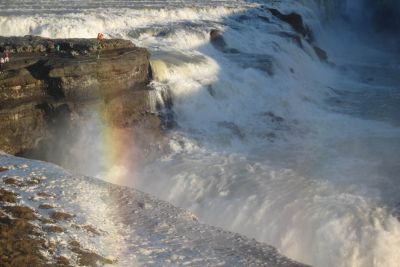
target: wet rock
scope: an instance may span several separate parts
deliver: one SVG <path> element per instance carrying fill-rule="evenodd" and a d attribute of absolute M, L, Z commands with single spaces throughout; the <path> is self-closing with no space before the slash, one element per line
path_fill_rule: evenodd
<path fill-rule="evenodd" d="M 10 185 L 12 185 L 20 187 L 24 186 L 24 183 L 21 181 L 17 179 L 12 177 L 8 177 L 8 178 L 3 179 L 4 183 Z"/>
<path fill-rule="evenodd" d="M 52 225 L 44 227 L 44 230 L 47 232 L 56 233 L 60 233 L 64 232 L 64 229 L 62 227 L 55 225 Z"/>
<path fill-rule="evenodd" d="M 76 216 L 63 212 L 53 212 L 50 214 L 50 218 L 57 221 L 67 220 L 71 219 Z"/>
<path fill-rule="evenodd" d="M 237 53 L 239 52 L 237 49 L 229 48 L 224 39 L 221 31 L 216 29 L 214 29 L 210 31 L 210 41 L 211 43 L 216 49 L 221 51 L 225 53 Z"/>
<path fill-rule="evenodd" d="M 30 223 L 28 219 L 22 218 L 18 218 L 12 219 L 0 210 L 0 266 L 45 266 L 45 259 L 41 251 L 45 249 L 45 241 L 41 236 L 40 231 L 37 227 Z"/>
<path fill-rule="evenodd" d="M 75 229 L 81 229 L 81 226 L 73 223 L 72 225 L 71 223 L 71 227 Z"/>
<path fill-rule="evenodd" d="M 222 33 L 220 30 L 212 29 L 210 33 L 210 40 L 212 45 L 218 49 L 225 49 L 227 45 L 222 35 Z"/>
<path fill-rule="evenodd" d="M 28 185 L 32 186 L 40 184 L 42 181 L 42 179 L 35 177 L 33 178 L 27 179 L 29 180 L 25 183 Z"/>
<path fill-rule="evenodd" d="M 45 192 L 40 192 L 36 194 L 38 197 L 44 198 L 48 198 L 52 197 L 52 195 Z"/>
<path fill-rule="evenodd" d="M 51 220 L 47 218 L 39 218 L 38 220 L 43 224 L 51 224 L 55 222 L 54 220 Z"/>
<path fill-rule="evenodd" d="M 293 12 L 289 14 L 284 14 L 279 11 L 279 10 L 271 8 L 268 8 L 272 15 L 285 22 L 289 24 L 295 31 L 299 33 L 304 37 L 311 41 L 313 40 L 313 35 L 311 31 L 304 23 L 303 19 L 301 15 L 294 12 Z"/>
<path fill-rule="evenodd" d="M 43 209 L 51 209 L 55 207 L 49 204 L 42 204 L 38 206 L 40 207 L 38 208 Z"/>
<path fill-rule="evenodd" d="M 11 214 L 13 217 L 28 220 L 33 220 L 37 219 L 37 216 L 35 212 L 31 208 L 24 206 L 6 206 L 2 207 L 3 210 Z"/>
<path fill-rule="evenodd" d="M 6 190 L 2 188 L 0 188 L 0 202 L 16 203 L 17 201 L 17 197 L 18 195 L 16 193 Z"/>
<path fill-rule="evenodd" d="M 83 226 L 82 228 L 91 233 L 95 235 L 100 235 L 100 232 L 96 230 L 93 226 L 87 225 Z"/>
<path fill-rule="evenodd" d="M 2 167 L 0 167 L 0 172 L 3 172 L 8 171 L 8 168 Z"/>
<path fill-rule="evenodd" d="M 69 261 L 66 257 L 62 256 L 57 257 L 55 258 L 56 260 L 56 264 L 60 266 L 61 267 L 67 266 L 71 266 Z"/>
<path fill-rule="evenodd" d="M 320 61 L 324 62 L 328 62 L 328 56 L 325 50 L 319 47 L 314 44 L 314 39 L 313 34 L 310 28 L 304 23 L 303 19 L 300 14 L 295 13 L 291 13 L 286 15 L 281 13 L 278 9 L 269 9 L 272 15 L 289 24 L 294 29 L 296 33 L 282 32 L 276 33 L 280 36 L 290 39 L 294 43 L 301 48 L 304 48 L 303 40 L 307 41 L 313 48 Z"/>
<path fill-rule="evenodd" d="M 91 266 L 95 267 L 101 265 L 107 264 L 111 264 L 115 263 L 114 261 L 106 258 L 92 251 L 82 248 L 79 242 L 78 242 L 74 240 L 69 242 L 70 247 L 71 251 L 77 254 L 78 259 L 77 262 L 79 266 Z"/>
<path fill-rule="evenodd" d="M 70 240 L 68 243 L 70 246 L 75 247 L 80 247 L 80 243 L 78 241 L 74 240 Z"/>

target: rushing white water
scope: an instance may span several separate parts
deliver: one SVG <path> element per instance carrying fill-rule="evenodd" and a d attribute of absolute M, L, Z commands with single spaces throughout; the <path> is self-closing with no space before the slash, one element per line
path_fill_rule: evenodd
<path fill-rule="evenodd" d="M 316 266 L 400 266 L 400 224 L 396 216 L 396 208 L 400 202 L 400 151 L 400 97 L 399 58 L 386 41 L 375 41 L 362 34 L 355 36 L 343 21 L 324 26 L 318 18 L 321 10 L 331 18 L 344 7 L 346 16 L 355 7 L 347 3 L 338 6 L 332 1 L 319 1 L 319 6 L 310 1 L 154 1 L 60 1 L 56 4 L 48 1 L 1 2 L 0 7 L 0 30 L 2 35 L 16 35 L 35 34 L 48 37 L 93 37 L 102 31 L 113 37 L 128 38 L 152 51 L 152 65 L 155 79 L 153 86 L 160 92 L 166 89 L 172 97 L 174 118 L 177 126 L 169 132 L 170 152 L 142 168 L 132 185 L 194 212 L 204 221 L 234 231 L 240 232 L 275 246 L 285 255 Z M 260 2 L 287 12 L 294 10 L 302 14 L 313 30 L 318 44 L 326 49 L 334 66 L 320 62 L 309 44 L 303 40 L 303 49 L 281 33 L 294 31 L 261 7 Z M 209 38 L 210 29 L 222 30 L 227 46 L 224 50 L 211 44 Z M 366 6 L 356 5 L 361 10 Z"/>

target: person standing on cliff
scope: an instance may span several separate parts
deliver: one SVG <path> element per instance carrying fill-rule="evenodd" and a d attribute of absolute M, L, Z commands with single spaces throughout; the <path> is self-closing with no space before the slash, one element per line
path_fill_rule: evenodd
<path fill-rule="evenodd" d="M 102 41 L 106 38 L 105 37 L 103 33 L 98 33 L 97 39 L 99 40 L 97 41 Z"/>
<path fill-rule="evenodd" d="M 61 51 L 60 44 L 57 44 L 56 47 L 56 53 L 59 54 L 60 54 Z"/>
<path fill-rule="evenodd" d="M 9 56 L 9 54 L 6 50 L 4 53 L 4 63 L 8 63 L 10 61 Z"/>
<path fill-rule="evenodd" d="M 98 33 L 97 38 L 97 51 L 98 51 L 97 55 L 97 59 L 101 58 L 100 57 L 100 46 L 101 42 L 105 39 L 105 37 L 103 33 Z"/>
<path fill-rule="evenodd" d="M 3 66 L 5 62 L 5 61 L 3 57 L 1 57 L 0 60 L 0 72 L 1 74 L 3 70 Z"/>

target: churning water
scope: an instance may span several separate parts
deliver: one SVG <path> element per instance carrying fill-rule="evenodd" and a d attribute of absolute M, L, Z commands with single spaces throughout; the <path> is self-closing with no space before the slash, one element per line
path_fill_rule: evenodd
<path fill-rule="evenodd" d="M 131 185 L 195 212 L 205 222 L 247 235 L 275 246 L 284 254 L 297 260 L 317 266 L 400 266 L 400 223 L 398 219 L 400 198 L 400 58 L 388 35 L 373 34 L 374 6 L 364 1 L 143 1 L 0 1 L 0 35 L 21 35 L 32 34 L 47 37 L 95 37 L 98 32 L 106 32 L 109 36 L 130 39 L 136 44 L 150 49 L 155 80 L 152 84 L 159 94 L 168 93 L 173 101 L 172 110 L 176 126 L 168 133 L 170 152 L 141 167 Z M 313 30 L 316 44 L 327 50 L 331 64 L 321 63 L 310 45 L 304 39 L 300 45 L 289 36 L 295 33 L 289 25 L 272 16 L 264 6 L 279 8 L 283 12 L 297 11 Z M 209 34 L 213 28 L 223 32 L 225 46 L 211 44 Z M 87 157 L 83 162 L 91 164 Z"/>

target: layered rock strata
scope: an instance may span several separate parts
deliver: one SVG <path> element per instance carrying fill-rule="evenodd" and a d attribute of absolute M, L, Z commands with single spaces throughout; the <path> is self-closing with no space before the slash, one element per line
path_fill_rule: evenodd
<path fill-rule="evenodd" d="M 95 114 L 109 127 L 121 129 L 141 129 L 158 136 L 161 130 L 159 117 L 152 110 L 150 101 L 152 90 L 147 86 L 151 78 L 151 71 L 149 61 L 149 53 L 146 49 L 137 47 L 129 41 L 117 39 L 100 41 L 93 39 L 48 39 L 32 36 L 23 37 L 0 37 L 0 51 L 8 51 L 10 55 L 10 62 L 3 65 L 0 75 L 0 149 L 11 154 L 23 154 L 45 146 L 50 147 L 62 139 L 74 137 L 74 132 L 83 125 Z"/>

